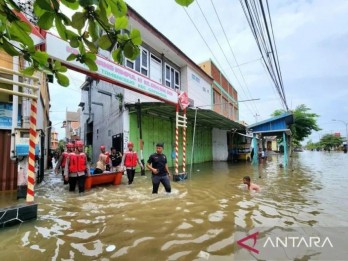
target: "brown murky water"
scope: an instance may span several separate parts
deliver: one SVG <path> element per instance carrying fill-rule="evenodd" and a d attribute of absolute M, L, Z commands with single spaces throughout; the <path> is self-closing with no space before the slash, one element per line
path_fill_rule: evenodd
<path fill-rule="evenodd" d="M 125 175 L 120 186 L 106 186 L 94 188 L 82 196 L 69 193 L 59 178 L 51 174 L 36 188 L 36 199 L 39 204 L 38 220 L 0 231 L 0 260 L 190 260 L 233 260 L 234 248 L 234 233 L 236 225 L 245 228 L 261 227 L 322 226 L 348 226 L 348 197 L 347 193 L 348 181 L 348 155 L 340 153 L 304 152 L 293 156 L 292 166 L 287 169 L 277 168 L 282 157 L 274 156 L 266 163 L 255 167 L 247 163 L 230 164 L 223 162 L 195 165 L 191 180 L 180 183 L 172 183 L 173 194 L 169 195 L 165 194 L 162 186 L 159 195 L 151 195 L 151 181 L 149 173 L 146 177 L 137 176 L 133 185 L 127 186 Z M 262 187 L 261 193 L 251 193 L 242 187 L 240 181 L 244 175 L 250 175 L 254 181 Z M 10 194 L 2 194 L 0 204 L 4 205 L 14 196 Z M 116 248 L 109 253 L 106 248 L 112 244 Z"/>

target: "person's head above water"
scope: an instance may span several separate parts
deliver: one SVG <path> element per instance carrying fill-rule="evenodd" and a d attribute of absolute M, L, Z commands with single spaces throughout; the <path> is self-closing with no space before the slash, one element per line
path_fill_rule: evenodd
<path fill-rule="evenodd" d="M 243 179 L 243 184 L 250 184 L 251 180 L 249 176 L 244 176 Z"/>

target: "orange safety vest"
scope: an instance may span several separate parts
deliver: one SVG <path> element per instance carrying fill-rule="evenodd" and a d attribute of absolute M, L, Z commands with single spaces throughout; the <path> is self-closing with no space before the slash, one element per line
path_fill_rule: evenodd
<path fill-rule="evenodd" d="M 137 158 L 138 160 L 137 153 L 134 151 L 127 151 L 129 152 L 125 152 L 125 160 L 124 165 L 127 167 L 136 167 L 137 163 Z"/>
<path fill-rule="evenodd" d="M 69 153 L 67 152 L 63 152 L 62 157 L 61 167 L 63 167 L 64 169 L 66 162 L 66 160 L 69 155 Z"/>
<path fill-rule="evenodd" d="M 86 164 L 86 157 L 85 153 L 75 154 L 76 153 L 71 153 L 69 156 L 70 159 L 69 164 L 69 172 L 72 173 L 81 172 L 85 171 L 87 167 Z"/>

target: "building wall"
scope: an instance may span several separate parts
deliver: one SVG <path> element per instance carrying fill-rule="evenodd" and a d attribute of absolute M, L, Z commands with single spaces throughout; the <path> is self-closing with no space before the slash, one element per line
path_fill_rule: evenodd
<path fill-rule="evenodd" d="M 229 83 L 226 77 L 222 74 L 217 66 L 210 60 L 200 64 L 200 67 L 209 75 L 214 79 L 213 87 L 214 93 L 214 100 L 213 98 L 214 106 L 214 111 L 218 113 L 223 115 L 231 120 L 235 121 L 239 121 L 238 97 L 237 91 L 233 88 L 232 84 Z M 222 103 L 229 103 L 226 107 Z"/>
<path fill-rule="evenodd" d="M 212 100 L 212 92 L 210 83 L 208 82 L 192 69 L 191 68 L 186 66 L 186 67 L 182 68 L 182 75 L 185 75 L 187 88 L 188 97 L 194 100 L 194 106 L 197 107 L 204 106 L 201 108 L 206 109 L 210 109 L 212 108 L 211 104 Z"/>
<path fill-rule="evenodd" d="M 52 131 L 51 134 L 51 144 L 50 149 L 55 150 L 58 148 L 58 133 L 54 131 Z"/>
<path fill-rule="evenodd" d="M 159 142 L 164 142 L 164 153 L 167 157 L 169 167 L 175 167 L 175 119 L 170 119 L 162 118 L 144 113 L 142 116 L 142 124 L 144 147 L 144 157 L 145 163 L 151 154 L 155 152 L 155 145 Z M 196 128 L 194 155 L 194 163 L 209 161 L 213 160 L 212 153 L 212 134 L 211 129 L 199 127 Z M 140 151 L 139 140 L 139 130 L 137 126 L 137 116 L 134 114 L 130 114 L 129 121 L 130 119 L 130 139 L 135 145 L 134 149 L 139 152 Z M 193 126 L 189 125 L 187 130 L 186 159 L 186 164 L 189 165 L 191 161 Z M 181 138 L 179 142 L 179 165 L 182 166 L 182 138 L 181 134 L 182 129 L 179 130 Z"/>
<path fill-rule="evenodd" d="M 124 95 L 124 89 L 106 82 L 100 81 L 93 81 L 90 85 L 89 90 L 82 91 L 81 96 L 81 101 L 84 102 L 84 106 L 80 113 L 80 119 L 81 123 L 80 125 L 81 137 L 87 145 L 87 120 L 93 124 L 92 155 L 92 162 L 95 163 L 100 151 L 100 146 L 104 144 L 109 151 L 112 145 L 112 136 L 124 132 L 123 125 L 123 111 L 126 110 L 122 107 L 120 110 L 119 101 L 116 97 L 116 94 L 120 94 Z M 89 91 L 91 92 L 90 96 L 92 101 L 89 101 Z M 89 114 L 89 106 L 91 106 L 91 114 Z M 124 99 L 123 103 L 127 101 Z"/>
<path fill-rule="evenodd" d="M 41 129 L 44 133 L 39 133 L 40 135 L 44 134 L 45 136 L 47 133 L 47 129 L 49 122 L 49 106 L 50 98 L 48 88 L 46 81 L 46 75 L 37 72 L 35 76 L 39 77 L 40 81 L 40 87 L 39 98 L 37 104 L 37 129 Z M 13 162 L 10 158 L 10 141 L 9 145 L 2 150 L 4 152 L 0 155 L 4 156 L 1 163 L 6 169 L 6 173 L 3 174 L 1 182 L 3 190 L 11 190 L 16 189 L 17 185 L 18 171 L 18 166 L 13 167 Z M 23 122 L 21 128 L 29 128 L 29 124 L 25 124 L 30 115 L 30 111 L 23 105 L 27 105 L 31 101 L 25 102 L 29 99 L 18 97 L 18 103 L 22 106 L 19 108 L 20 116 L 18 119 L 20 123 L 22 116 Z M 14 69 L 13 62 L 13 58 L 0 50 L 0 66 L 10 69 Z M 47 152 L 50 146 L 45 138 L 44 141 L 43 148 L 40 149 L 41 157 L 39 158 L 43 160 L 43 168 L 46 168 L 47 164 Z M 12 95 L 0 93 L 0 101 L 7 102 L 11 103 L 13 99 Z M 19 59 L 19 67 L 22 69 L 25 63 L 23 59 Z M 1 84 L 1 88 L 6 88 L 12 90 L 12 85 L 7 85 Z M 14 77 L 10 75 L 1 75 L 4 77 L 10 79 Z M 10 128 L 9 130 L 3 132 L 5 133 L 10 132 Z M 20 91 L 23 88 L 19 88 Z M 21 77 L 18 78 L 21 80 Z"/>
<path fill-rule="evenodd" d="M 227 131 L 214 128 L 212 131 L 212 135 L 213 155 L 213 160 L 216 161 L 226 161 L 228 157 L 228 153 L 227 136 Z"/>

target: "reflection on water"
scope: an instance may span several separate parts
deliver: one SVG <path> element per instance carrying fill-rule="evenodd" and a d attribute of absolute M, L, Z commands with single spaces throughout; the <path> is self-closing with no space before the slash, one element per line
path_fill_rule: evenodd
<path fill-rule="evenodd" d="M 348 184 L 348 178 L 346 174 L 348 166 L 348 155 L 341 153 L 303 152 L 293 157 L 291 165 L 286 170 L 278 167 L 281 157 L 273 156 L 267 163 L 257 166 L 252 166 L 248 163 L 231 164 L 220 162 L 195 165 L 191 180 L 180 183 L 172 183 L 173 193 L 169 195 L 162 189 L 159 195 L 151 195 L 151 176 L 137 176 L 134 185 L 127 186 L 125 177 L 121 186 L 106 186 L 94 188 L 81 196 L 69 193 L 58 177 L 51 174 L 37 187 L 36 198 L 39 205 L 38 220 L 0 231 L 0 250 L 1 260 L 107 260 L 111 259 L 132 260 L 232 260 L 234 249 L 234 225 L 245 228 L 264 227 L 332 226 L 348 226 L 348 197 L 346 191 Z M 241 178 L 246 175 L 250 175 L 253 181 L 261 186 L 261 193 L 249 192 L 241 184 Z M 2 194 L 1 205 L 13 199 L 12 194 Z"/>

